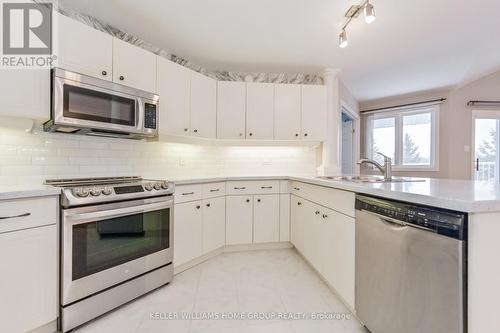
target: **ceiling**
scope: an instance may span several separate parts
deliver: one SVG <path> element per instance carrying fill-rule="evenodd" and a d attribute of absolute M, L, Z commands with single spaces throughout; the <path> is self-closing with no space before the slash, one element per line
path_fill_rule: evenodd
<path fill-rule="evenodd" d="M 348 28 L 349 46 L 343 50 L 338 47 L 338 32 L 344 21 L 343 15 L 350 5 L 360 2 L 343 0 L 96 0 L 60 0 L 66 7 L 90 15 L 122 30 L 133 34 L 165 50 L 212 70 L 267 72 L 312 73 L 320 72 L 325 68 L 338 68 L 347 87 L 359 101 L 369 100 L 420 91 L 439 89 L 460 85 L 500 69 L 500 21 L 496 17 L 500 10 L 500 1 L 484 0 L 372 0 L 378 20 L 368 26 L 362 16 L 352 22 Z"/>

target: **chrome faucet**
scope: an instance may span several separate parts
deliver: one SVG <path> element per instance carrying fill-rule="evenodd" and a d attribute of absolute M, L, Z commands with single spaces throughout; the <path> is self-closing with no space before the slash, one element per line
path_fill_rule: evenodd
<path fill-rule="evenodd" d="M 384 176 L 384 180 L 391 180 L 392 178 L 392 162 L 391 158 L 379 152 L 376 153 L 384 157 L 384 166 L 379 163 L 371 159 L 363 158 L 365 159 L 360 159 L 357 163 L 358 165 L 367 164 L 371 164 L 378 168 L 383 175 Z"/>

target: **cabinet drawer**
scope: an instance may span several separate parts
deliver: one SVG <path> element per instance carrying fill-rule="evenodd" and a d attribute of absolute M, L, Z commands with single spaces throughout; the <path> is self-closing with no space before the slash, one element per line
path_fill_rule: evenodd
<path fill-rule="evenodd" d="M 272 194 L 280 192 L 280 186 L 279 181 L 270 180 L 272 181 L 231 181 L 227 183 L 226 191 L 228 195 L 247 194 Z"/>
<path fill-rule="evenodd" d="M 175 203 L 179 203 L 197 200 L 201 200 L 202 196 L 202 186 L 199 184 L 196 184 L 192 185 L 184 185 L 176 186 L 175 191 L 174 197 Z"/>
<path fill-rule="evenodd" d="M 354 217 L 355 213 L 355 194 L 352 192 L 346 191 L 299 182 L 291 182 L 291 193 L 298 196 L 321 205 L 332 209 L 343 214 Z"/>
<path fill-rule="evenodd" d="M 218 183 L 213 183 L 203 184 L 202 187 L 202 195 L 204 199 L 217 197 L 221 196 L 225 196 L 226 189 L 225 182 L 216 182 Z"/>
<path fill-rule="evenodd" d="M 9 200 L 0 202 L 0 233 L 3 233 L 17 230 L 31 228 L 45 225 L 56 224 L 58 215 L 58 201 L 56 196 L 31 199 Z"/>

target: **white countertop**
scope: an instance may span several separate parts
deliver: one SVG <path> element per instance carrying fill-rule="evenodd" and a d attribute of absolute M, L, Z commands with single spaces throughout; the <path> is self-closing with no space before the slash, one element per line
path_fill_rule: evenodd
<path fill-rule="evenodd" d="M 262 177 L 256 176 L 254 177 L 224 177 L 193 179 L 187 179 L 175 181 L 176 185 L 203 183 L 222 181 L 278 179 L 284 180 L 289 179 L 353 192 L 409 202 L 471 213 L 500 211 L 500 183 L 482 182 L 478 181 L 443 179 L 437 179 L 425 178 L 424 181 L 414 182 L 370 183 L 356 183 L 344 181 L 336 181 L 314 177 L 294 176 L 288 176 Z"/>
<path fill-rule="evenodd" d="M 228 181 L 261 180 L 294 180 L 353 192 L 426 205 L 473 213 L 500 211 L 500 183 L 483 182 L 477 181 L 426 178 L 419 182 L 368 183 L 356 183 L 344 181 L 337 181 L 308 176 L 232 176 L 228 177 L 197 178 L 174 180 L 175 184 L 179 185 Z M 56 195 L 60 195 L 60 189 L 55 187 L 43 185 L 0 186 L 0 200 Z"/>
<path fill-rule="evenodd" d="M 4 186 L 0 185 L 0 200 L 18 199 L 22 198 L 37 197 L 44 196 L 59 195 L 62 189 L 51 186 L 43 185 L 26 185 Z"/>

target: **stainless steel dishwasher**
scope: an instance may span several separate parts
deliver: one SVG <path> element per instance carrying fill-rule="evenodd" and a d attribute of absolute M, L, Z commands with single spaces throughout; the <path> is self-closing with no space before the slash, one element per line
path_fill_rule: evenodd
<path fill-rule="evenodd" d="M 467 215 L 463 213 L 365 196 L 356 195 L 356 218 L 355 239 L 356 243 L 355 284 L 355 306 L 357 315 L 371 333 L 466 333 L 466 257 Z"/>

